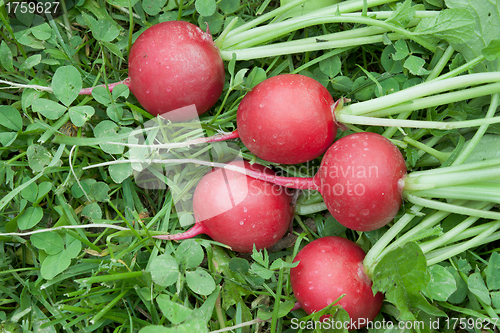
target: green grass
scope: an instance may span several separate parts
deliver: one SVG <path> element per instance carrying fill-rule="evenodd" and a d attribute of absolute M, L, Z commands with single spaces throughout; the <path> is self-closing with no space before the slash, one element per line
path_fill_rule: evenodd
<path fill-rule="evenodd" d="M 443 208 L 452 191 L 420 193 L 422 198 L 410 195 L 395 220 L 382 229 L 364 233 L 346 229 L 331 217 L 317 192 L 303 191 L 299 196 L 292 232 L 267 251 L 239 254 L 205 236 L 179 242 L 161 241 L 152 235 L 182 232 L 193 222 L 190 198 L 198 181 L 210 168 L 196 165 L 171 165 L 150 169 L 150 173 L 137 176 L 137 167 L 128 163 L 84 169 L 90 165 L 132 158 L 133 148 L 109 144 L 109 138 L 125 141 L 133 130 L 142 130 L 153 137 L 181 141 L 235 130 L 237 105 L 248 91 L 266 78 L 284 73 L 298 73 L 315 78 L 329 90 L 335 100 L 346 98 L 344 111 L 362 112 L 362 102 L 399 92 L 421 83 L 473 73 L 499 72 L 500 43 L 491 24 L 500 24 L 498 6 L 479 0 L 452 12 L 439 0 L 391 1 L 352 1 L 354 16 L 336 16 L 335 1 L 309 1 L 333 15 L 309 16 L 309 23 L 292 29 L 280 21 L 307 18 L 308 10 L 290 10 L 275 14 L 279 1 L 197 0 L 66 0 L 55 17 L 24 14 L 0 1 L 0 332 L 314 332 L 311 328 L 295 329 L 298 318 L 312 324 L 323 313 L 335 314 L 342 321 L 348 314 L 334 306 L 308 317 L 302 309 L 291 311 L 296 301 L 288 278 L 294 255 L 307 243 L 322 236 L 341 236 L 357 242 L 369 255 L 365 264 L 374 280 L 374 288 L 386 293 L 386 301 L 375 322 L 387 329 L 412 320 L 431 323 L 420 332 L 493 331 L 500 312 L 500 261 L 498 253 L 498 203 L 494 187 L 472 182 L 465 185 L 491 192 L 489 196 L 454 198 L 457 209 L 447 213 Z M 110 91 L 97 88 L 91 96 L 77 96 L 79 89 L 124 80 L 127 76 L 127 56 L 134 39 L 150 25 L 179 18 L 204 27 L 206 21 L 226 60 L 226 85 L 218 103 L 195 123 L 161 124 L 155 133 L 156 119 L 144 110 L 124 84 Z M 422 172 L 430 178 L 444 166 L 460 168 L 464 161 L 482 161 L 498 167 L 498 124 L 447 130 L 403 128 L 399 125 L 385 126 L 345 124 L 338 137 L 361 131 L 376 132 L 390 138 L 401 149 L 410 172 Z M 498 113 L 498 87 L 479 84 L 471 97 L 451 101 L 445 88 L 440 101 L 428 106 L 420 95 L 422 106 L 412 111 L 401 101 L 371 108 L 368 117 L 399 107 L 401 113 L 382 117 L 432 122 L 476 120 L 486 123 Z M 239 154 L 247 160 L 267 165 L 286 176 L 312 176 L 317 171 L 321 158 L 296 166 L 277 165 L 255 157 L 239 140 L 163 152 L 161 158 L 192 158 L 225 162 Z M 260 33 L 262 40 L 248 38 L 245 32 L 253 22 L 260 26 L 249 35 Z M 323 44 L 327 34 L 342 36 L 340 43 Z M 380 17 L 366 17 L 363 13 L 383 11 Z M 462 84 L 459 95 L 472 91 Z M 362 332 L 379 332 L 383 329 L 365 328 Z M 284 48 L 299 42 L 298 50 Z M 488 24 L 476 18 L 492 17 Z M 486 180 L 498 184 L 499 176 Z M 444 2 L 458 8 L 458 1 Z M 472 40 L 474 30 L 481 37 Z"/>

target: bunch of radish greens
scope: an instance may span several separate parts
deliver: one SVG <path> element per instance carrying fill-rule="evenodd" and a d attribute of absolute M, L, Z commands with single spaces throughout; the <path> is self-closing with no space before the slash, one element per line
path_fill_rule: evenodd
<path fill-rule="evenodd" d="M 500 99 L 500 1 L 485 0 L 296 0 L 292 1 L 186 0 L 62 0 L 58 12 L 39 14 L 13 10 L 0 0 L 0 332 L 343 332 L 356 329 L 361 332 L 495 332 L 500 326 L 500 258 L 497 247 L 500 236 Z M 377 227 L 346 223 L 370 212 L 348 195 L 342 202 L 353 210 L 343 215 L 328 195 L 325 165 L 334 168 L 347 143 L 360 144 L 356 159 L 378 159 L 390 179 L 375 186 L 398 198 L 390 207 L 373 209 Z M 153 46 L 138 37 L 165 22 L 186 28 L 186 38 L 196 36 L 211 47 L 211 66 L 188 80 L 203 82 L 193 88 L 170 72 L 150 81 L 142 75 L 148 60 L 140 51 Z M 304 98 L 297 92 L 282 97 L 278 88 L 300 82 L 324 105 L 307 105 L 309 115 L 297 122 L 304 136 L 284 141 L 291 113 Z M 257 201 L 244 195 L 221 200 L 224 185 L 238 186 L 243 182 L 248 195 L 254 188 L 267 194 Z M 220 214 L 225 202 L 245 200 L 240 213 Z M 370 296 L 370 302 L 349 303 L 351 288 Z M 155 116 L 169 107 L 190 113 L 192 117 Z M 193 96 L 194 110 L 175 103 L 184 92 Z M 214 226 L 198 223 L 221 215 L 226 219 Z M 278 104 L 288 107 L 272 120 Z M 154 39 L 152 45 L 185 33 Z M 370 138 L 387 150 L 376 152 Z M 330 327 L 317 325 L 326 317 Z M 362 157 L 367 146 L 375 152 Z M 200 92 L 210 85 L 208 98 Z M 266 139 L 263 148 L 252 143 Z M 371 324 L 351 321 L 369 318 Z M 334 253 L 343 248 L 350 256 Z"/>

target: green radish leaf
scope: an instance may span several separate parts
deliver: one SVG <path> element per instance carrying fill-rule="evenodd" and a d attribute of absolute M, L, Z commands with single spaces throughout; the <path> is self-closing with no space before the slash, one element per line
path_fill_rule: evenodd
<path fill-rule="evenodd" d="M 20 131 L 22 128 L 22 118 L 19 111 L 13 107 L 9 105 L 0 105 L 0 124 L 5 127 L 11 130 L 16 131 Z"/>
<path fill-rule="evenodd" d="M 114 182 L 118 184 L 122 183 L 125 179 L 129 178 L 133 173 L 133 171 L 132 167 L 130 163 L 123 163 L 119 164 L 114 164 L 109 166 L 108 170 L 111 177 Z M 117 159 L 120 161 L 124 160 L 124 158 L 119 158 L 121 159 Z"/>
<path fill-rule="evenodd" d="M 394 47 L 396 51 L 393 55 L 392 58 L 394 61 L 398 61 L 403 59 L 407 57 L 410 53 L 407 42 L 402 39 L 397 41 L 394 45 Z"/>
<path fill-rule="evenodd" d="M 460 258 L 458 261 L 458 270 L 463 273 L 467 275 L 468 275 L 472 268 L 469 262 L 465 259 L 464 258 Z"/>
<path fill-rule="evenodd" d="M 240 0 L 221 0 L 218 5 L 219 5 L 220 11 L 221 9 L 223 13 L 227 15 L 231 14 L 237 11 L 237 10 L 240 6 Z"/>
<path fill-rule="evenodd" d="M 185 321 L 191 314 L 193 310 L 186 307 L 182 305 L 170 300 L 167 295 L 161 294 L 156 298 L 156 302 L 157 302 L 160 309 L 164 315 L 171 323 L 176 325 L 181 323 Z"/>
<path fill-rule="evenodd" d="M 105 87 L 103 86 L 99 86 L 92 89 L 92 95 L 95 100 L 101 104 L 106 105 L 110 105 L 112 101 L 111 98 L 109 90 Z"/>
<path fill-rule="evenodd" d="M 484 0 L 445 0 L 446 6 L 453 9 L 465 10 L 469 12 L 475 21 L 473 34 L 468 38 L 461 41 L 452 42 L 451 45 L 454 49 L 462 54 L 467 61 L 471 60 L 480 55 L 483 49 L 489 45 L 491 41 L 498 38 L 498 31 L 500 31 L 500 7 L 498 1 Z M 499 64 L 499 60 L 484 62 L 476 66 L 473 70 L 474 72 L 497 71 Z"/>
<path fill-rule="evenodd" d="M 40 54 L 36 54 L 27 58 L 21 65 L 19 69 L 21 70 L 19 71 L 26 71 L 31 69 L 35 66 L 41 63 L 41 56 Z"/>
<path fill-rule="evenodd" d="M 481 54 L 489 61 L 493 61 L 499 58 L 500 56 L 500 39 L 493 39 L 495 40 L 491 40 L 487 46 L 481 50 Z"/>
<path fill-rule="evenodd" d="M 26 112 L 27 112 L 27 108 L 30 107 L 35 100 L 42 99 L 42 95 L 43 96 L 47 94 L 45 91 L 40 91 L 33 89 L 29 88 L 24 90 L 22 93 L 21 99 L 22 109 Z M 38 85 L 47 86 L 47 82 L 46 81 L 35 78 L 28 83 Z"/>
<path fill-rule="evenodd" d="M 17 138 L 18 134 L 17 132 L 2 132 L 4 133 L 0 133 L 0 144 L 5 147 L 7 147 L 11 145 L 15 140 Z"/>
<path fill-rule="evenodd" d="M 31 28 L 31 32 L 36 39 L 44 41 L 49 39 L 52 35 L 52 30 L 48 23 L 44 22 L 44 23 L 38 25 Z"/>
<path fill-rule="evenodd" d="M 256 263 L 252 263 L 251 266 L 251 270 L 256 274 L 266 280 L 270 278 L 274 273 L 274 272 Z"/>
<path fill-rule="evenodd" d="M 496 291 L 497 292 L 492 292 L 490 293 L 492 301 L 492 304 L 495 309 L 498 309 L 500 306 L 500 292 Z"/>
<path fill-rule="evenodd" d="M 248 70 L 247 68 L 243 69 L 242 69 L 237 72 L 234 78 L 234 80 L 232 88 L 234 89 L 238 89 L 239 86 L 243 84 L 244 80 L 244 77 Z"/>
<path fill-rule="evenodd" d="M 383 51 L 381 57 L 381 63 L 385 71 L 389 73 L 394 74 L 401 73 L 403 70 L 403 66 L 401 61 L 395 61 L 393 58 L 394 54 L 396 51 L 395 47 L 391 44 L 391 45 L 386 46 Z"/>
<path fill-rule="evenodd" d="M 25 230 L 30 229 L 37 225 L 41 220 L 43 216 L 43 209 L 40 207 L 28 207 L 17 220 L 18 228 L 22 230 Z"/>
<path fill-rule="evenodd" d="M 438 265 L 434 265 L 430 267 L 429 266 L 428 271 L 430 275 L 430 280 L 426 288 L 427 295 L 432 299 L 438 301 L 446 301 L 457 289 L 455 279 L 451 273 L 447 269 L 442 266 Z"/>
<path fill-rule="evenodd" d="M 243 274 L 247 274 L 248 272 L 250 267 L 248 261 L 242 258 L 234 257 L 229 262 L 229 268 L 231 271 Z"/>
<path fill-rule="evenodd" d="M 130 91 L 127 85 L 123 84 L 119 84 L 115 86 L 112 91 L 112 96 L 113 100 L 117 101 L 119 99 L 118 98 L 122 97 L 125 99 L 127 99 L 129 97 Z"/>
<path fill-rule="evenodd" d="M 82 211 L 81 214 L 91 220 L 100 219 L 102 218 L 102 211 L 98 203 L 94 202 L 85 206 Z"/>
<path fill-rule="evenodd" d="M 167 287 L 173 284 L 178 280 L 179 276 L 179 267 L 177 262 L 174 257 L 169 254 L 163 254 L 156 257 L 151 261 L 147 271 L 151 273 L 151 275 L 153 282 L 163 287 Z"/>
<path fill-rule="evenodd" d="M 245 86 L 248 88 L 252 88 L 263 81 L 267 78 L 265 70 L 259 67 L 254 67 L 247 77 L 245 81 Z"/>
<path fill-rule="evenodd" d="M 79 185 L 77 181 L 72 185 L 71 192 L 72 196 L 76 198 L 80 198 L 84 196 L 85 194 L 90 195 L 90 190 L 93 184 L 97 182 L 96 180 L 91 178 L 87 178 L 87 179 L 80 180 Z"/>
<path fill-rule="evenodd" d="M 175 257 L 179 265 L 183 265 L 187 269 L 195 268 L 199 266 L 202 262 L 204 257 L 204 253 L 202 247 L 195 240 L 189 239 L 183 241 L 177 248 L 175 253 Z"/>
<path fill-rule="evenodd" d="M 31 144 L 27 149 L 28 164 L 32 171 L 36 173 L 41 172 L 44 168 L 47 165 L 51 162 L 52 156 L 48 150 L 43 146 L 36 144 Z"/>
<path fill-rule="evenodd" d="M 197 294 L 202 295 L 210 295 L 214 290 L 216 286 L 213 278 L 208 272 L 201 268 L 198 268 L 194 271 L 186 271 L 186 280 L 187 284 L 191 290 Z"/>
<path fill-rule="evenodd" d="M 402 26 L 406 26 L 408 23 L 413 17 L 415 13 L 415 9 L 412 5 L 412 1 L 411 0 L 407 0 L 403 3 L 398 4 L 396 8 L 388 19 L 386 19 L 386 22 L 398 23 L 402 25 Z"/>
<path fill-rule="evenodd" d="M 278 314 L 277 318 L 281 318 L 287 315 L 292 309 L 295 305 L 295 302 L 291 300 L 287 300 L 285 301 L 280 303 Z M 259 308 L 257 317 L 260 319 L 264 320 L 268 320 L 272 318 L 273 316 L 273 312 L 271 307 L 269 307 L 269 311 L 260 310 Z"/>
<path fill-rule="evenodd" d="M 44 279 L 48 280 L 52 279 L 65 270 L 69 267 L 71 263 L 71 259 L 66 250 L 64 250 L 56 254 L 47 256 L 42 263 L 41 268 L 41 274 Z"/>
<path fill-rule="evenodd" d="M 95 113 L 95 109 L 91 106 L 74 106 L 69 108 L 69 113 L 70 119 L 73 124 L 78 127 L 82 127 L 91 117 Z"/>
<path fill-rule="evenodd" d="M 10 49 L 3 39 L 0 44 L 0 65 L 5 69 L 10 72 L 14 72 L 13 59 L 12 51 Z"/>
<path fill-rule="evenodd" d="M 96 138 L 103 137 L 110 137 L 117 134 L 120 127 L 115 123 L 109 120 L 105 120 L 98 123 L 94 129 L 94 134 Z M 124 150 L 124 146 L 103 143 L 99 145 L 104 152 L 111 154 L 122 154 Z"/>
<path fill-rule="evenodd" d="M 32 243 L 36 248 L 44 250 L 47 254 L 51 255 L 55 255 L 64 250 L 64 242 L 61 236 L 54 232 L 49 232 L 45 233 L 41 233 L 30 235 L 30 239 Z"/>
<path fill-rule="evenodd" d="M 147 14 L 151 16 L 155 16 L 159 14 L 166 2 L 166 0 L 143 0 L 142 2 L 142 6 L 144 10 Z"/>
<path fill-rule="evenodd" d="M 319 62 L 319 66 L 320 70 L 330 78 L 332 78 L 339 74 L 341 69 L 341 61 L 339 56 L 334 56 L 323 60 Z"/>
<path fill-rule="evenodd" d="M 457 270 L 454 269 L 454 268 L 450 266 L 446 268 L 450 272 L 454 278 L 456 283 L 457 289 L 448 299 L 447 301 L 453 304 L 460 304 L 466 299 L 468 292 L 468 288 L 467 284 Z"/>
<path fill-rule="evenodd" d="M 496 252 L 493 252 L 488 263 L 485 270 L 486 276 L 486 282 L 489 290 L 491 290 L 500 289 L 500 254 Z"/>
<path fill-rule="evenodd" d="M 413 33 L 417 35 L 431 35 L 436 38 L 445 40 L 451 43 L 463 43 L 473 36 L 475 21 L 473 16 L 465 9 L 460 9 L 447 9 L 440 11 L 438 15 L 430 18 L 423 18 L 415 28 Z"/>
<path fill-rule="evenodd" d="M 382 88 L 382 95 L 379 93 L 378 88 L 375 92 L 376 97 L 379 97 L 394 93 L 400 90 L 399 86 L 399 82 L 394 78 L 390 78 L 380 82 L 380 84 Z"/>
<path fill-rule="evenodd" d="M 351 92 L 353 86 L 353 82 L 349 77 L 343 76 L 337 76 L 331 80 L 331 84 L 334 90 L 341 92 L 347 93 Z"/>
<path fill-rule="evenodd" d="M 103 45 L 110 51 L 121 59 L 124 60 L 123 52 L 121 50 L 118 46 L 118 45 L 105 41 L 102 41 L 102 45 Z"/>
<path fill-rule="evenodd" d="M 270 267 L 270 270 L 277 270 L 283 268 L 291 268 L 295 267 L 300 263 L 298 262 L 292 263 L 288 263 L 284 261 L 280 258 L 279 258 L 274 261 L 273 262 Z"/>
<path fill-rule="evenodd" d="M 36 201 L 37 197 L 38 189 L 36 182 L 31 182 L 30 184 L 21 191 L 21 196 L 28 201 L 32 203 Z M 27 183 L 32 179 L 28 177 L 24 177 L 23 183 Z"/>
<path fill-rule="evenodd" d="M 37 199 L 35 200 L 39 201 L 48 193 L 52 190 L 52 183 L 50 182 L 43 182 L 38 185 L 38 192 Z"/>
<path fill-rule="evenodd" d="M 51 85 L 53 91 L 56 96 L 64 105 L 69 106 L 77 97 L 79 93 L 82 88 L 82 81 L 81 76 L 79 72 L 75 67 L 71 66 L 62 66 L 57 69 L 54 74 Z"/>
<path fill-rule="evenodd" d="M 429 275 L 426 270 L 427 266 L 426 258 L 419 246 L 415 242 L 407 243 L 403 246 L 392 251 L 383 257 L 375 267 L 373 275 L 373 290 L 385 293 L 386 299 L 397 307 L 400 312 L 399 320 L 416 320 L 415 316 L 419 309 L 429 312 L 433 311 L 432 307 L 421 294 L 421 291 L 425 289 L 430 279 Z"/>
<path fill-rule="evenodd" d="M 476 272 L 470 275 L 467 282 L 469 290 L 475 295 L 483 302 L 488 305 L 491 305 L 491 300 L 490 298 L 488 289 L 481 275 L 481 274 Z"/>
<path fill-rule="evenodd" d="M 205 328 L 207 327 L 206 322 L 207 324 L 212 316 L 219 293 L 219 288 L 217 288 L 206 298 L 201 306 L 193 310 L 192 314 L 185 320 L 188 322 L 192 322 L 201 321 L 205 323 Z M 201 327 L 199 332 L 206 332 Z M 198 332 L 197 330 L 192 332 Z"/>
<path fill-rule="evenodd" d="M 206 31 L 206 23 L 208 23 L 210 32 L 213 35 L 217 34 L 222 28 L 224 21 L 224 16 L 217 11 L 212 15 L 210 16 L 199 16 L 198 20 L 198 24 L 202 29 L 202 30 Z"/>
<path fill-rule="evenodd" d="M 48 119 L 55 120 L 59 118 L 66 112 L 67 108 L 64 106 L 51 100 L 45 99 L 35 99 L 32 103 L 32 110 L 41 114 Z"/>
<path fill-rule="evenodd" d="M 96 182 L 96 183 L 92 185 L 90 189 L 90 193 L 89 193 L 94 199 L 95 200 L 99 202 L 106 202 L 110 200 L 108 193 L 110 189 L 108 184 L 107 184 L 103 182 Z"/>
<path fill-rule="evenodd" d="M 428 72 L 427 70 L 422 67 L 425 65 L 425 60 L 419 57 L 411 55 L 405 61 L 403 66 L 409 70 L 411 74 L 419 76 L 427 74 Z"/>
<path fill-rule="evenodd" d="M 66 250 L 70 258 L 76 258 L 79 254 L 81 250 L 82 245 L 81 241 L 75 238 L 68 234 L 66 234 L 66 240 L 65 242 Z"/>
<path fill-rule="evenodd" d="M 196 0 L 195 3 L 195 8 L 198 13 L 202 16 L 210 16 L 214 14 L 216 10 L 216 4 L 215 0 Z"/>
<path fill-rule="evenodd" d="M 37 54 L 33 55 L 24 61 L 19 68 L 20 71 L 26 71 L 33 68 L 34 67 L 39 64 L 42 59 L 42 55 L 40 54 Z"/>

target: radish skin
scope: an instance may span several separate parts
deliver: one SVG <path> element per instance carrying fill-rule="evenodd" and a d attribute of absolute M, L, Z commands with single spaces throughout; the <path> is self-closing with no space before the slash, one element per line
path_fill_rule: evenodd
<path fill-rule="evenodd" d="M 193 207 L 196 224 L 190 229 L 184 233 L 167 235 L 152 236 L 159 239 L 174 240 L 186 239 L 202 234 L 206 234 L 216 241 L 230 246 L 233 251 L 251 253 L 255 244 L 257 250 L 270 247 L 279 241 L 288 229 L 293 217 L 292 197 L 284 188 L 271 183 L 253 178 L 239 172 L 223 169 L 216 169 L 203 177 L 197 186 L 193 196 Z M 247 162 L 233 162 L 229 165 L 237 165 L 248 170 L 269 175 L 275 174 L 272 170 L 257 164 L 251 165 Z"/>
<path fill-rule="evenodd" d="M 355 243 L 344 238 L 331 236 L 317 239 L 306 245 L 297 255 L 294 260 L 298 265 L 290 269 L 290 283 L 296 299 L 303 309 L 309 314 L 316 312 L 331 304 L 337 299 L 343 296 L 335 305 L 340 305 L 349 315 L 350 321 L 347 327 L 350 330 L 362 328 L 375 318 L 380 311 L 383 303 L 383 294 L 379 293 L 374 295 L 371 287 L 372 283 L 364 271 L 363 262 L 365 255 L 364 251 Z M 327 319 L 329 315 L 321 316 L 321 320 Z"/>

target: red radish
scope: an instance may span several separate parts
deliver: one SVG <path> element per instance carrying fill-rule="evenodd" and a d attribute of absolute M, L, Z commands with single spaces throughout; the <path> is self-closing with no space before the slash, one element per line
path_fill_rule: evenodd
<path fill-rule="evenodd" d="M 323 158 L 318 173 L 315 177 L 318 181 L 320 191 L 329 211 L 340 223 L 349 228 L 361 231 L 369 231 L 377 229 L 389 223 L 396 215 L 402 203 L 403 180 L 407 171 L 404 158 L 398 148 L 387 139 L 379 134 L 366 132 L 348 135 L 337 141 L 327 152 Z"/>
<path fill-rule="evenodd" d="M 237 125 L 239 135 L 244 145 L 253 153 L 260 158 L 271 162 L 287 164 L 297 164 L 315 159 L 325 152 L 335 139 L 337 128 L 334 122 L 333 111 L 334 100 L 326 88 L 317 81 L 309 77 L 297 74 L 284 74 L 267 79 L 256 86 L 242 99 L 237 112 Z"/>
<path fill-rule="evenodd" d="M 364 271 L 363 262 L 365 255 L 364 251 L 352 241 L 339 237 L 324 237 L 315 240 L 304 247 L 295 257 L 294 262 L 300 262 L 296 267 L 291 268 L 290 275 L 291 287 L 298 302 L 308 314 L 319 311 L 332 303 L 343 295 L 346 295 L 335 305 L 340 305 L 349 314 L 350 318 L 348 329 L 358 329 L 365 326 L 377 316 L 381 309 L 384 297 L 381 293 L 373 294 L 371 287 L 372 283 Z M 323 315 L 322 320 L 328 317 Z"/>
<path fill-rule="evenodd" d="M 377 229 L 389 223 L 396 215 L 402 203 L 402 195 L 406 173 L 405 161 L 400 151 L 386 138 L 376 133 L 365 132 L 348 135 L 336 141 L 327 151 L 323 157 L 318 173 L 312 178 L 267 176 L 256 172 L 245 171 L 250 176 L 290 188 L 319 190 L 329 211 L 338 222 L 350 229 L 361 231 L 369 231 Z"/>
<path fill-rule="evenodd" d="M 247 176 L 239 172 L 223 169 L 215 169 L 203 177 L 197 186 L 193 196 L 193 207 L 196 224 L 190 229 L 184 233 L 161 236 L 153 236 L 160 239 L 175 240 L 186 239 L 201 234 L 206 234 L 214 240 L 227 245 L 237 252 L 252 252 L 254 243 L 258 250 L 272 246 L 281 239 L 288 229 L 293 216 L 292 196 L 283 188 L 274 184 Z M 247 169 L 274 177 L 274 172 L 270 169 L 258 164 L 251 165 L 247 162 L 232 162 L 230 165 L 238 165 Z"/>
<path fill-rule="evenodd" d="M 218 100 L 222 92 L 225 79 L 225 71 L 223 62 L 218 49 L 215 45 L 209 32 L 204 32 L 198 27 L 188 22 L 182 21 L 169 21 L 156 24 L 147 29 L 136 39 L 130 51 L 128 63 L 129 71 L 129 78 L 121 83 L 126 83 L 143 108 L 153 115 L 163 114 L 195 104 L 197 113 L 168 115 L 169 120 L 185 120 L 202 114 L 211 108 Z M 92 88 L 82 90 L 81 94 L 91 94 Z M 116 83 L 109 87 L 114 87 Z"/>

